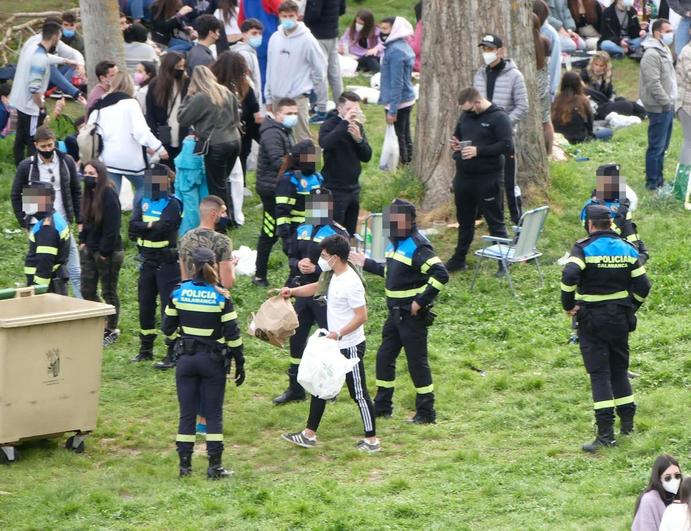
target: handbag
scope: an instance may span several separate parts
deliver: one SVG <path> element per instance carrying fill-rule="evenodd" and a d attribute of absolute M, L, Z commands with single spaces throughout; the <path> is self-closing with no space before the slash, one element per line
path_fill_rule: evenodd
<path fill-rule="evenodd" d="M 78 133 L 77 142 L 79 149 L 79 157 L 81 162 L 84 163 L 99 157 L 103 150 L 103 140 L 101 132 L 102 130 L 98 123 L 100 112 L 100 108 L 97 112 L 95 123 L 85 124 Z"/>
<path fill-rule="evenodd" d="M 215 126 L 211 131 L 206 139 L 204 139 L 197 137 L 194 150 L 194 155 L 205 156 L 208 154 L 210 144 L 210 140 L 216 128 Z"/>

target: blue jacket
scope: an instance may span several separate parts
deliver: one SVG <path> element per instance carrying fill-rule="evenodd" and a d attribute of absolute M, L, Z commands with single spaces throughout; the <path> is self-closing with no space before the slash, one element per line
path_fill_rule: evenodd
<path fill-rule="evenodd" d="M 404 38 L 385 42 L 385 51 L 382 59 L 381 68 L 380 95 L 378 103 L 382 105 L 389 105 L 388 115 L 396 115 L 401 103 L 416 100 L 412 82 L 412 74 L 415 57 L 414 51 Z"/>

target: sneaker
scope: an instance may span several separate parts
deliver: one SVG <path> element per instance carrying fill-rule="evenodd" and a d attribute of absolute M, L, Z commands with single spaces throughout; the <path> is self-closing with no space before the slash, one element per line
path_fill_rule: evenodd
<path fill-rule="evenodd" d="M 129 362 L 136 363 L 153 360 L 153 355 L 152 351 L 140 351 L 137 356 L 133 357 Z"/>
<path fill-rule="evenodd" d="M 327 118 L 327 113 L 325 112 L 321 112 L 317 111 L 309 120 L 310 125 L 316 125 L 323 124 Z"/>
<path fill-rule="evenodd" d="M 379 441 L 372 443 L 368 442 L 365 438 L 356 444 L 357 449 L 364 452 L 369 453 L 379 452 L 381 450 L 381 446 Z"/>
<path fill-rule="evenodd" d="M 413 424 L 436 424 L 436 420 L 434 416 L 422 416 L 417 414 L 405 422 Z"/>
<path fill-rule="evenodd" d="M 449 273 L 459 271 L 466 271 L 468 268 L 466 261 L 459 261 L 452 258 L 445 263 L 445 267 Z"/>
<path fill-rule="evenodd" d="M 105 348 L 117 341 L 120 335 L 120 329 L 108 330 L 107 328 L 104 332 L 103 345 Z"/>
<path fill-rule="evenodd" d="M 316 446 L 317 442 L 316 436 L 314 439 L 307 438 L 301 430 L 300 432 L 283 434 L 282 437 L 285 440 L 296 445 L 306 448 L 312 448 Z"/>
<path fill-rule="evenodd" d="M 265 278 L 259 278 L 255 277 L 251 281 L 253 285 L 258 286 L 256 287 L 268 288 L 269 286 L 268 280 Z"/>
<path fill-rule="evenodd" d="M 207 424 L 197 423 L 196 428 L 196 435 L 204 435 L 204 437 L 207 433 Z"/>
<path fill-rule="evenodd" d="M 175 368 L 176 364 L 177 363 L 170 358 L 171 357 L 166 356 L 160 361 L 153 364 L 153 368 L 160 370 L 166 370 L 170 369 Z"/>

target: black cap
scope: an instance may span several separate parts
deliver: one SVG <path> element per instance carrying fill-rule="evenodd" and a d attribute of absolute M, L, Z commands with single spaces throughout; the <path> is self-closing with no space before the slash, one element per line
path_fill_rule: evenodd
<path fill-rule="evenodd" d="M 596 176 L 620 176 L 620 166 L 615 163 L 610 163 L 599 166 L 596 171 Z"/>
<path fill-rule="evenodd" d="M 416 209 L 414 205 L 408 201 L 402 199 L 394 199 L 390 205 L 390 212 L 400 213 L 404 213 L 410 216 L 413 221 L 416 217 Z"/>
<path fill-rule="evenodd" d="M 307 154 L 312 154 L 316 153 L 316 148 L 312 140 L 305 139 L 292 146 L 290 153 L 291 157 L 295 158 L 299 158 L 300 155 Z"/>
<path fill-rule="evenodd" d="M 503 48 L 503 42 L 501 38 L 495 34 L 487 33 L 482 36 L 480 43 L 479 42 L 478 46 L 484 46 L 498 48 Z"/>
<path fill-rule="evenodd" d="M 611 214 L 610 209 L 602 205 L 590 205 L 587 209 L 587 219 L 593 222 L 602 221 L 611 221 Z"/>
<path fill-rule="evenodd" d="M 151 175 L 164 176 L 168 176 L 169 172 L 168 166 L 158 163 L 151 163 L 148 169 Z"/>
<path fill-rule="evenodd" d="M 216 257 L 214 252 L 210 249 L 205 247 L 197 247 L 192 253 L 192 260 L 195 265 L 200 265 L 208 263 L 210 265 L 214 265 L 216 261 Z"/>

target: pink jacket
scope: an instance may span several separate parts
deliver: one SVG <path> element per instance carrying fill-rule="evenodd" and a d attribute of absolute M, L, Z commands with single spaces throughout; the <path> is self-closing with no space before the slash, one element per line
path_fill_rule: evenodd
<path fill-rule="evenodd" d="M 409 38 L 408 43 L 412 48 L 415 54 L 415 61 L 413 69 L 416 72 L 420 72 L 421 64 L 421 57 L 423 37 L 423 30 L 422 21 L 418 21 L 416 25 L 414 35 Z"/>

